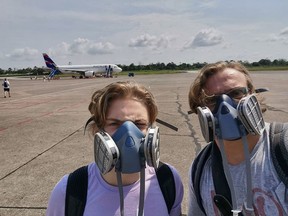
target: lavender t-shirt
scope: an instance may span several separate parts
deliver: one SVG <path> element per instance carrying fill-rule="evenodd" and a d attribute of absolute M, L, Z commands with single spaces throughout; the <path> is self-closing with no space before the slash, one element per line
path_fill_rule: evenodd
<path fill-rule="evenodd" d="M 88 189 L 86 207 L 85 206 L 84 216 L 98 215 L 101 216 L 120 216 L 120 198 L 118 188 L 117 186 L 112 186 L 106 183 L 101 176 L 98 168 L 94 162 L 88 165 Z M 164 216 L 169 215 L 165 201 L 158 183 L 154 168 L 148 166 L 145 170 L 145 190 L 144 213 L 145 216 L 152 216 L 159 215 Z M 57 184 L 53 190 L 50 197 L 46 214 L 48 216 L 64 216 L 65 208 L 65 198 L 68 175 L 65 175 Z M 137 216 L 138 211 L 140 188 L 140 180 L 131 185 L 123 187 L 124 197 L 124 216 Z M 176 187 L 176 199 L 171 211 L 170 216 L 179 216 L 181 211 L 181 204 L 183 197 L 183 186 L 179 175 L 175 169 L 169 165 L 173 173 Z"/>

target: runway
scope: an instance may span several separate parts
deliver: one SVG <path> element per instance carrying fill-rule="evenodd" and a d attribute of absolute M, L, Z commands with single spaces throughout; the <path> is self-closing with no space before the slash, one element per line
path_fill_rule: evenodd
<path fill-rule="evenodd" d="M 160 130 L 161 160 L 174 166 L 180 173 L 185 189 L 185 193 L 182 208 L 183 214 L 187 214 L 188 190 L 188 172 L 190 164 L 195 156 L 205 144 L 201 134 L 197 116 L 194 114 L 188 115 L 188 93 L 190 85 L 197 73 L 183 73 L 167 75 L 135 75 L 135 77 L 121 76 L 117 78 L 75 79 L 69 78 L 44 82 L 42 79 L 35 80 L 25 79 L 11 79 L 11 98 L 0 98 L 0 149 L 1 153 L 0 164 L 0 215 L 7 215 L 11 216 L 18 215 L 45 215 L 45 210 L 51 190 L 64 174 L 69 173 L 79 167 L 94 161 L 92 138 L 83 134 L 83 127 L 90 116 L 88 110 L 91 95 L 95 90 L 103 87 L 112 82 L 127 80 L 134 80 L 143 84 L 150 89 L 156 98 L 159 109 L 158 118 L 179 128 L 177 132 L 158 124 Z M 255 72 L 251 74 L 256 87 L 267 87 L 271 91 L 261 94 L 266 98 L 265 102 L 269 109 L 264 115 L 265 121 L 270 122 L 275 121 L 288 122 L 288 97 L 287 93 L 288 71 L 272 71 L 268 72 Z"/>

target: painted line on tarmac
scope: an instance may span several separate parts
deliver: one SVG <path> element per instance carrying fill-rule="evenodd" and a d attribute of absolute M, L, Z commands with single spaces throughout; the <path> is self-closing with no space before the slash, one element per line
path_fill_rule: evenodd
<path fill-rule="evenodd" d="M 44 210 L 48 208 L 46 207 L 34 207 L 28 206 L 30 207 L 26 206 L 28 207 L 22 206 L 0 206 L 0 209 L 35 209 L 35 210 L 40 209 L 44 209 Z"/>
<path fill-rule="evenodd" d="M 77 132 L 82 128 L 84 127 L 82 126 L 73 132 L 69 134 L 65 137 L 45 150 L 40 153 L 29 160 L 13 170 L 1 178 L 0 177 L 0 181 L 11 175 L 23 167 L 36 159 L 42 155 L 47 152 L 51 149 L 58 145 L 73 135 Z"/>

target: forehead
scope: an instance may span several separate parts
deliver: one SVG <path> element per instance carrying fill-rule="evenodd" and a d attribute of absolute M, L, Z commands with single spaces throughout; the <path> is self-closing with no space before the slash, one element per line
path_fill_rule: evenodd
<path fill-rule="evenodd" d="M 219 71 L 207 79 L 207 81 L 204 87 L 205 92 L 209 94 L 215 94 L 224 92 L 236 87 L 246 87 L 247 85 L 247 81 L 245 75 L 239 71 L 235 69 L 231 68 L 226 68 L 225 70 Z"/>
<path fill-rule="evenodd" d="M 134 121 L 140 119 L 149 121 L 148 120 L 148 111 L 146 106 L 138 100 L 130 98 L 120 98 L 112 101 L 108 109 L 107 116 L 108 119 L 116 119 L 121 121 L 130 120 Z"/>

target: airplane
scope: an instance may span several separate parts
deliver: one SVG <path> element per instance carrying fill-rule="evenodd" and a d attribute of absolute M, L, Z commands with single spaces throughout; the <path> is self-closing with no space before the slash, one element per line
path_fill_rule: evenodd
<path fill-rule="evenodd" d="M 65 73 L 79 73 L 81 78 L 86 77 L 84 78 L 95 77 L 97 73 L 101 75 L 105 73 L 105 77 L 112 77 L 112 73 L 118 73 L 122 71 L 122 69 L 118 66 L 114 64 L 100 64 L 80 65 L 56 65 L 56 63 L 45 53 L 43 53 L 43 57 L 47 67 L 51 69 L 51 71 L 49 75 L 49 78 L 53 78 L 56 74 L 60 72 Z"/>

